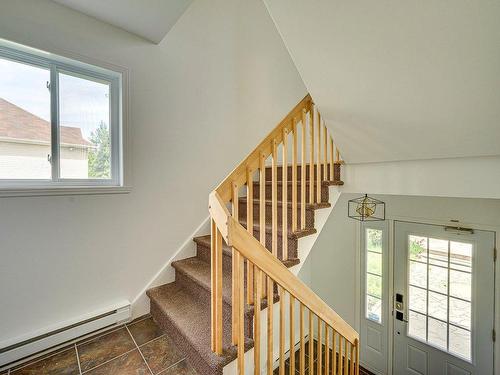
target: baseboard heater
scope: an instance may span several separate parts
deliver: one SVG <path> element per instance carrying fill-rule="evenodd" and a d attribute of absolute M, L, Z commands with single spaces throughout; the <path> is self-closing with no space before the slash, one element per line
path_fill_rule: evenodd
<path fill-rule="evenodd" d="M 5 365 L 27 359 L 34 354 L 38 353 L 53 347 L 69 342 L 87 334 L 128 321 L 131 317 L 131 310 L 130 303 L 127 301 L 104 310 L 70 321 L 63 323 L 60 328 L 55 327 L 16 339 L 12 340 L 14 342 L 2 342 L 0 345 L 0 368 Z"/>

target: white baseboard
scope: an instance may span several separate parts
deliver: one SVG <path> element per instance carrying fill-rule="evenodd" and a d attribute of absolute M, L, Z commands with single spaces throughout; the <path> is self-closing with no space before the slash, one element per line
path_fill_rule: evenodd
<path fill-rule="evenodd" d="M 100 310 L 33 332 L 11 339 L 0 342 L 0 368 L 5 365 L 21 360 L 45 350 L 70 341 L 90 333 L 106 327 L 110 327 L 130 320 L 131 314 L 130 302 L 126 301 L 122 302 Z"/>

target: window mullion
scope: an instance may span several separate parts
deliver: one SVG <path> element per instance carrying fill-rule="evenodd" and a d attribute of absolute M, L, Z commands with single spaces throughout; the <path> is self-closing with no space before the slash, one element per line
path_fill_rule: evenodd
<path fill-rule="evenodd" d="M 51 158 L 52 180 L 54 182 L 58 182 L 60 178 L 60 150 L 59 145 L 60 141 L 59 126 L 59 95 L 58 72 L 57 68 L 55 64 L 51 64 L 50 69 L 50 74 L 51 80 L 50 84 L 51 106 Z"/>

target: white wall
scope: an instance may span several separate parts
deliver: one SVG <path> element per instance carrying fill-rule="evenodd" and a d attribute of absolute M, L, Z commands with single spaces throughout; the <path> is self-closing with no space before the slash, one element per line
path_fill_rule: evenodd
<path fill-rule="evenodd" d="M 132 301 L 206 217 L 208 194 L 257 143 L 307 92 L 263 4 L 258 0 L 196 0 L 159 45 L 154 45 L 125 32 L 46 0 L 3 0 L 0 15 L 0 37 L 58 53 L 68 52 L 126 68 L 130 73 L 130 143 L 131 193 L 122 195 L 6 198 L 0 199 L 0 302 L 0 339 L 9 339 L 96 310 L 123 299 Z"/>
<path fill-rule="evenodd" d="M 347 200 L 360 196 L 358 194 L 342 194 L 324 227 L 309 257 L 311 264 L 311 288 L 350 324 L 359 330 L 359 226 L 357 222 L 347 217 Z M 434 224 L 458 225 L 449 220 L 459 220 L 461 225 L 478 229 L 496 231 L 497 248 L 500 248 L 500 199 L 475 199 L 394 195 L 373 195 L 386 203 L 386 217 L 391 228 L 394 220 L 403 220 Z M 500 302 L 497 297 L 496 306 L 497 315 L 496 320 L 498 329 L 500 322 Z M 500 364 L 500 351 L 498 347 L 496 351 L 497 369 Z M 500 286 L 500 281 L 497 277 L 497 291 Z M 500 272 L 498 261 L 496 273 Z"/>
<path fill-rule="evenodd" d="M 348 164 L 343 168 L 342 177 L 345 183 L 343 188 L 344 192 L 388 194 L 476 198 L 500 198 L 500 156 L 494 157 L 460 158 L 406 161 L 378 163 Z"/>

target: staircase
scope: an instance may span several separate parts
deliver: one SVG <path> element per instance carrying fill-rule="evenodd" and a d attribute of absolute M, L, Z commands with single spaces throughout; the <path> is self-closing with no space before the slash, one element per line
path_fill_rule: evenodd
<path fill-rule="evenodd" d="M 236 359 L 239 373 L 245 373 L 244 353 L 253 348 L 253 373 L 259 374 L 262 360 L 260 356 L 262 336 L 261 311 L 267 309 L 272 317 L 275 303 L 280 303 L 280 374 L 285 374 L 284 295 L 289 292 L 290 314 L 288 321 L 291 333 L 290 343 L 297 344 L 293 333 L 296 323 L 294 319 L 295 301 L 300 304 L 300 359 L 298 367 L 305 374 L 305 335 L 304 310 L 309 309 L 309 337 L 314 336 L 312 318 L 318 316 L 318 349 L 330 355 L 323 356 L 328 373 L 353 374 L 358 372 L 357 360 L 354 356 L 354 348 L 358 354 L 357 334 L 333 311 L 287 269 L 298 264 L 298 239 L 316 233 L 314 225 L 315 210 L 329 207 L 329 186 L 343 184 L 340 178 L 341 161 L 339 151 L 335 152 L 333 143 L 317 114 L 317 122 L 311 98 L 307 95 L 255 151 L 231 175 L 210 197 L 210 210 L 212 218 L 212 234 L 194 238 L 197 248 L 196 256 L 174 262 L 175 282 L 148 290 L 153 319 L 166 331 L 199 374 L 222 374 L 224 367 Z M 267 349 L 267 374 L 274 372 L 275 353 Z M 332 355 L 327 345 L 335 343 L 335 332 L 339 338 L 340 354 Z M 272 323 L 268 320 L 266 336 L 268 347 L 272 347 L 273 333 Z M 285 168 L 288 153 L 292 154 L 292 165 Z M 332 341 L 322 339 L 323 326 L 327 339 L 333 334 Z M 301 144 L 299 164 L 297 142 L 300 137 Z M 313 356 L 313 346 L 309 344 L 310 360 Z M 270 153 L 262 152 L 269 142 Z M 299 122 L 302 128 L 301 134 L 296 130 Z M 243 245 L 236 246 L 234 242 L 237 238 Z M 281 143 L 281 157 L 276 153 Z M 276 135 L 281 136 L 281 142 L 276 141 Z M 313 136 L 317 126 L 318 138 Z M 311 129 L 306 134 L 306 124 Z M 255 165 L 253 154 L 258 157 Z M 306 137 L 312 134 L 308 144 Z M 349 343 L 351 352 L 346 348 Z M 269 304 L 270 295 L 273 303 Z"/>

